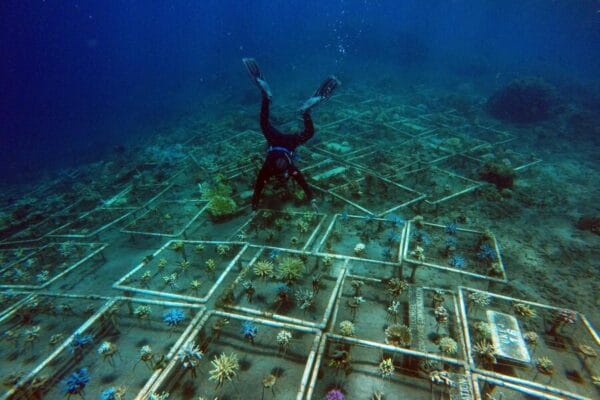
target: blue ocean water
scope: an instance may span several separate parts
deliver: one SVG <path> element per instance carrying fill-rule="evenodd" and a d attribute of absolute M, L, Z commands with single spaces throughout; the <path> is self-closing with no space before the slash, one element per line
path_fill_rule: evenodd
<path fill-rule="evenodd" d="M 543 76 L 562 86 L 596 87 L 600 64 L 598 6 L 595 1 L 387 1 L 236 1 L 116 2 L 59 1 L 4 1 L 0 6 L 0 91 L 0 149 L 2 182 L 33 178 L 46 171 L 98 159 L 110 153 L 116 145 L 134 146 L 140 139 L 171 119 L 196 111 L 203 100 L 218 93 L 227 99 L 222 106 L 233 109 L 249 88 L 239 59 L 250 55 L 260 60 L 279 94 L 293 88 L 308 96 L 321 76 L 332 72 L 341 76 L 346 86 L 378 76 L 389 75 L 407 84 L 464 81 L 485 84 L 490 91 L 497 85 L 524 74 Z"/>

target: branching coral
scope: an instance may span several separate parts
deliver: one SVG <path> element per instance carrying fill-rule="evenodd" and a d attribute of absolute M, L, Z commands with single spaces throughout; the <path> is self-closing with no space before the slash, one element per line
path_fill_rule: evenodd
<path fill-rule="evenodd" d="M 547 357 L 542 357 L 537 359 L 535 363 L 537 370 L 541 373 L 545 375 L 553 375 L 555 372 L 555 367 L 553 362 Z"/>
<path fill-rule="evenodd" d="M 183 310 L 174 308 L 172 309 L 166 310 L 163 314 L 163 320 L 167 325 L 171 327 L 175 327 L 181 324 L 185 319 L 185 314 Z"/>
<path fill-rule="evenodd" d="M 453 339 L 449 337 L 444 337 L 439 340 L 439 341 L 438 345 L 442 353 L 450 355 L 455 354 L 458 350 L 458 346 L 457 342 Z"/>
<path fill-rule="evenodd" d="M 182 347 L 179 351 L 177 355 L 179 360 L 185 369 L 191 371 L 192 378 L 196 376 L 196 368 L 199 363 L 203 358 L 204 354 L 196 344 L 193 340 Z"/>
<path fill-rule="evenodd" d="M 491 343 L 486 340 L 481 340 L 474 344 L 473 349 L 473 353 L 487 365 L 496 364 L 497 361 L 495 355 L 496 351 L 495 347 Z"/>
<path fill-rule="evenodd" d="M 89 371 L 85 368 L 81 368 L 71 374 L 64 382 L 64 388 L 65 394 L 69 397 L 72 395 L 78 395 L 82 396 L 85 388 L 90 380 Z"/>
<path fill-rule="evenodd" d="M 209 371 L 209 380 L 217 382 L 217 388 L 221 387 L 226 381 L 230 381 L 236 376 L 239 369 L 239 363 L 237 355 L 234 353 L 229 354 L 221 353 L 220 355 L 215 357 L 211 362 L 214 368 Z"/>
<path fill-rule="evenodd" d="M 304 270 L 304 262 L 299 258 L 291 256 L 287 256 L 282 259 L 279 263 L 277 273 L 276 275 L 278 279 L 288 283 L 292 283 L 302 277 Z"/>
<path fill-rule="evenodd" d="M 486 307 L 490 305 L 491 301 L 491 297 L 487 293 L 481 292 L 473 292 L 468 295 L 468 302 L 473 305 L 477 307 Z"/>
<path fill-rule="evenodd" d="M 339 323 L 339 330 L 341 334 L 341 335 L 350 337 L 355 335 L 355 327 L 353 323 L 350 321 L 346 320 Z"/>
<path fill-rule="evenodd" d="M 393 358 L 385 358 L 380 362 L 379 366 L 379 370 L 381 377 L 385 379 L 386 378 L 390 377 L 394 373 L 395 369 L 392 359 Z"/>
<path fill-rule="evenodd" d="M 387 290 L 393 299 L 396 299 L 401 296 L 408 287 L 409 286 L 407 282 L 399 278 L 395 277 L 396 278 L 392 278 L 387 281 Z"/>
<path fill-rule="evenodd" d="M 87 334 L 83 335 L 78 333 L 74 335 L 70 344 L 70 348 L 72 353 L 77 353 L 81 351 L 84 347 L 91 343 L 93 339 L 92 335 Z"/>
<path fill-rule="evenodd" d="M 386 343 L 396 346 L 403 347 L 410 347 L 412 340 L 412 335 L 409 327 L 403 324 L 396 323 L 389 326 L 385 331 L 386 338 L 385 339 Z"/>
<path fill-rule="evenodd" d="M 291 332 L 287 330 L 282 330 L 280 331 L 279 331 L 276 337 L 276 341 L 279 346 L 280 351 L 285 353 L 285 352 L 289 346 L 291 341 L 293 337 Z"/>
<path fill-rule="evenodd" d="M 272 262 L 268 260 L 259 260 L 254 264 L 253 271 L 256 276 L 262 279 L 266 279 L 271 277 L 272 276 L 273 276 L 274 271 L 274 267 Z"/>
<path fill-rule="evenodd" d="M 519 316 L 525 318 L 532 318 L 536 316 L 536 314 L 534 310 L 527 304 L 521 303 L 516 303 L 514 304 L 513 305 L 513 311 Z"/>

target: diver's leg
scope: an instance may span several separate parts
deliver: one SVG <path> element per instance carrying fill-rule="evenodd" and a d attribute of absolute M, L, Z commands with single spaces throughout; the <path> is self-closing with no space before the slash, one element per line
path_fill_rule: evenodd
<path fill-rule="evenodd" d="M 264 136 L 269 144 L 273 141 L 275 137 L 281 135 L 278 130 L 274 128 L 270 122 L 269 118 L 270 112 L 270 100 L 267 96 L 263 94 L 262 98 L 260 114 L 260 126 Z"/>
<path fill-rule="evenodd" d="M 305 192 L 306 198 L 309 201 L 313 199 L 313 194 L 312 190 L 301 172 L 295 166 L 293 166 L 289 168 L 289 173 L 300 186 L 303 190 Z"/>
<path fill-rule="evenodd" d="M 267 166 L 267 163 L 265 162 L 262 167 L 258 174 L 254 187 L 254 191 L 251 202 L 252 208 L 253 210 L 257 210 L 260 199 L 261 193 L 270 177 L 270 170 Z"/>
<path fill-rule="evenodd" d="M 314 124 L 312 118 L 310 114 L 310 110 L 307 111 L 302 114 L 303 118 L 304 124 L 304 130 L 297 135 L 298 141 L 296 145 L 299 145 L 304 143 L 313 137 L 314 133 Z"/>

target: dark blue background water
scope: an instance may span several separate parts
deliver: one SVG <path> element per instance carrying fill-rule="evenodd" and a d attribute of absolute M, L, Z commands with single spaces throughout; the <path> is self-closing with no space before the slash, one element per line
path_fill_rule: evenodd
<path fill-rule="evenodd" d="M 452 78 L 496 84 L 499 77 L 539 74 L 550 80 L 587 85 L 598 78 L 600 67 L 600 16 L 597 1 L 363 1 L 214 1 L 26 1 L 7 0 L 0 2 L 0 177 L 3 182 L 29 179 L 40 172 L 92 160 L 108 155 L 116 144 L 132 145 L 170 120 L 206 107 L 201 100 L 220 92 L 234 111 L 243 92 L 251 89 L 240 60 L 244 56 L 254 56 L 260 61 L 276 91 L 286 90 L 286 85 L 310 93 L 323 75 L 334 72 L 342 77 L 346 86 L 384 70 L 396 76 L 440 82 Z"/>

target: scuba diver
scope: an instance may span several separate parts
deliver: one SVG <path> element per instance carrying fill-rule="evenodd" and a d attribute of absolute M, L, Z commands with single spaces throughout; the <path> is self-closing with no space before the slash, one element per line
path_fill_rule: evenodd
<path fill-rule="evenodd" d="M 251 78 L 261 91 L 262 99 L 260 115 L 260 127 L 267 141 L 268 146 L 266 158 L 259 172 L 257 177 L 251 202 L 253 210 L 257 210 L 263 188 L 271 177 L 281 177 L 285 179 L 292 177 L 304 191 L 306 199 L 315 207 L 312 191 L 301 172 L 294 164 L 296 148 L 313 137 L 314 133 L 314 127 L 310 112 L 316 106 L 331 97 L 336 88 L 340 85 L 340 81 L 332 75 L 325 79 L 312 97 L 305 102 L 300 109 L 302 113 L 304 124 L 304 130 L 298 133 L 286 134 L 280 132 L 271 125 L 269 118 L 269 110 L 272 94 L 269 86 L 264 78 L 256 61 L 251 58 L 243 58 L 243 62 L 246 67 Z"/>

